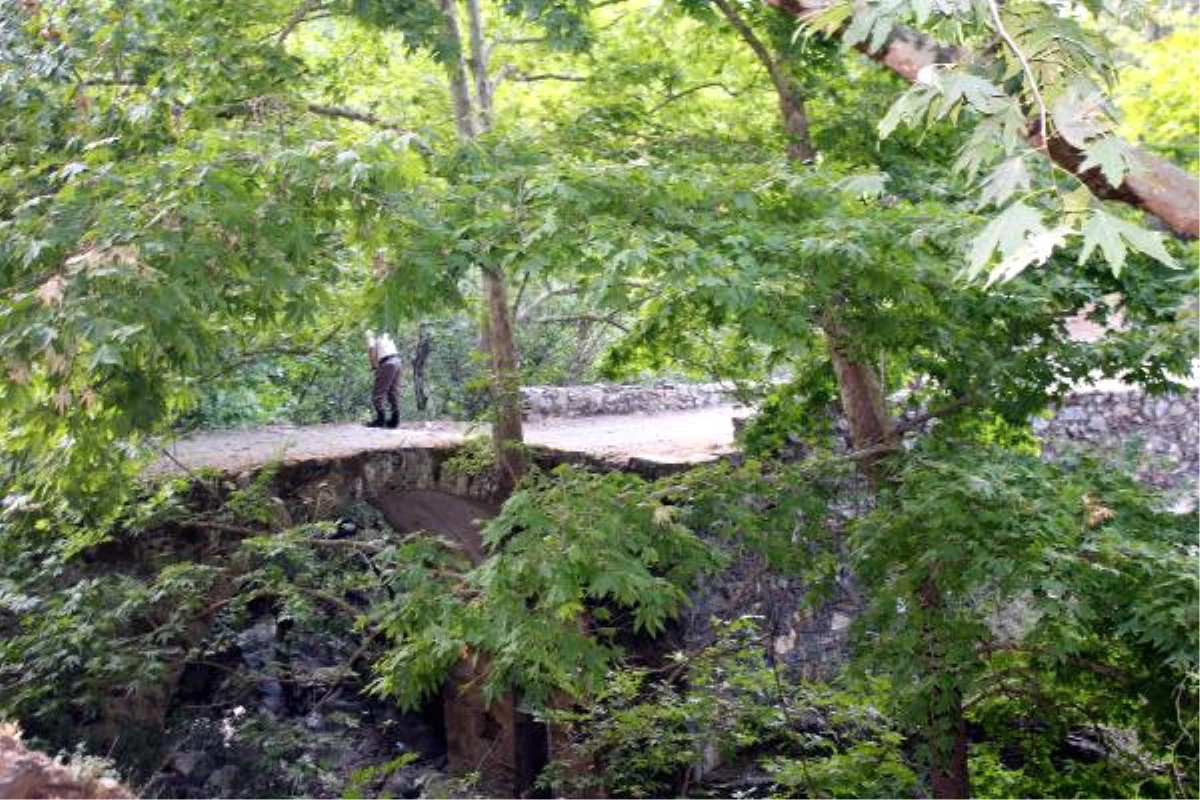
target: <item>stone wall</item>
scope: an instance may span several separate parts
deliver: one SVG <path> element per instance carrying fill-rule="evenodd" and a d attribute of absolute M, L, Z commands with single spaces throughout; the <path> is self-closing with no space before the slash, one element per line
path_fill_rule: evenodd
<path fill-rule="evenodd" d="M 1108 457 L 1127 453 L 1140 479 L 1161 489 L 1194 489 L 1200 462 L 1197 443 L 1200 438 L 1200 408 L 1196 389 L 1182 395 L 1151 396 L 1138 389 L 1120 387 L 1074 393 L 1050 417 L 1033 419 L 1033 430 L 1044 440 L 1048 456 L 1059 457 L 1078 446 Z M 526 417 L 577 417 L 647 413 L 703 408 L 734 401 L 732 385 L 720 383 L 659 382 L 648 385 L 626 384 L 598 384 L 564 387 L 535 386 L 522 389 L 523 407 Z"/>
<path fill-rule="evenodd" d="M 1050 416 L 1033 420 L 1033 429 L 1043 441 L 1047 455 L 1053 458 L 1062 457 L 1074 449 L 1082 449 L 1106 457 L 1126 457 L 1142 482 L 1159 488 L 1194 493 L 1200 464 L 1200 428 L 1200 408 L 1196 389 L 1181 395 L 1152 396 L 1134 388 L 1075 393 Z"/>
<path fill-rule="evenodd" d="M 621 414 L 646 413 L 703 408 L 731 401 L 732 385 L 717 383 L 692 384 L 659 381 L 649 385 L 601 383 L 568 387 L 534 386 L 522 388 L 522 404 L 525 415 L 532 418 L 551 417 L 579 417 Z"/>

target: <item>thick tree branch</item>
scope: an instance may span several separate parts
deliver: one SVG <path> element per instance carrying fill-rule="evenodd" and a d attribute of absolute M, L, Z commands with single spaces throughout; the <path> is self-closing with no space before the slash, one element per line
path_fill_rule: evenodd
<path fill-rule="evenodd" d="M 456 61 L 447 65 L 456 126 L 459 137 L 464 143 L 474 141 L 479 132 L 476 127 L 469 88 L 468 67 L 466 61 L 458 15 L 457 0 L 438 0 L 451 50 L 457 53 Z"/>
<path fill-rule="evenodd" d="M 469 63 L 475 82 L 479 130 L 484 131 L 490 130 L 492 125 L 492 96 L 495 84 L 488 79 L 488 55 L 489 51 L 484 38 L 484 22 L 480 0 L 467 0 L 469 42 L 471 53 Z"/>
<path fill-rule="evenodd" d="M 1084 153 L 1057 135 L 1045 141 L 1040 127 L 1032 126 L 1029 142 L 1035 149 L 1048 154 L 1052 161 L 1078 178 L 1099 198 L 1125 203 L 1157 217 L 1179 236 L 1194 239 L 1200 234 L 1200 190 L 1196 177 L 1166 161 L 1129 145 L 1131 170 L 1119 186 L 1111 185 L 1098 167 L 1084 171 L 1079 168 L 1085 159 Z M 915 82 L 920 69 L 929 65 L 957 63 L 969 60 L 971 54 L 943 45 L 925 34 L 899 24 L 891 32 L 882 48 L 872 53 L 866 44 L 858 44 L 858 49 L 905 80 Z M 765 0 L 769 4 L 794 17 L 805 20 L 827 9 L 831 3 L 822 0 Z"/>

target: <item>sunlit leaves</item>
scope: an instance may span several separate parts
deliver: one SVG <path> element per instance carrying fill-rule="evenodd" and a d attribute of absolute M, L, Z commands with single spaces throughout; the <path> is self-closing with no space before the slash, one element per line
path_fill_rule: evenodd
<path fill-rule="evenodd" d="M 1086 262 L 1098 247 L 1115 274 L 1123 268 L 1128 250 L 1138 251 L 1169 267 L 1177 267 L 1176 263 L 1165 247 L 1161 236 L 1097 208 L 1088 219 L 1082 229 L 1084 240 L 1079 257 L 1080 264 Z"/>
<path fill-rule="evenodd" d="M 977 278 L 991 261 L 994 253 L 1004 259 L 1011 258 L 1021 253 L 1031 240 L 1045 233 L 1046 229 L 1042 221 L 1041 213 L 1023 202 L 1018 201 L 1011 205 L 984 226 L 973 242 L 967 272 L 969 278 Z"/>
<path fill-rule="evenodd" d="M 1128 146 L 1115 136 L 1105 136 L 1088 144 L 1084 149 L 1086 157 L 1080 167 L 1081 171 L 1095 167 L 1099 167 L 1106 180 L 1113 186 L 1120 186 L 1125 176 L 1130 170 L 1129 156 L 1130 152 Z"/>
<path fill-rule="evenodd" d="M 1030 189 L 1030 177 L 1025 164 L 1025 156 L 1016 156 L 1004 162 L 998 167 L 985 179 L 981 188 L 979 202 L 980 206 L 996 205 L 1001 206 L 1019 191 Z"/>
<path fill-rule="evenodd" d="M 546 702 L 557 691 L 579 696 L 598 690 L 619 649 L 614 642 L 618 628 L 602 623 L 617 614 L 635 631 L 658 635 L 686 602 L 685 587 L 719 563 L 718 555 L 664 510 L 662 489 L 620 472 L 600 475 L 561 466 L 551 474 L 532 474 L 485 529 L 484 540 L 489 550 L 482 564 L 459 576 L 429 569 L 427 560 L 411 556 L 400 580 L 404 592 L 395 603 L 378 609 L 379 624 L 391 640 L 390 651 L 377 667 L 376 690 L 414 707 L 440 685 L 449 667 L 465 653 L 479 654 L 481 668 L 486 664 L 485 694 L 492 698 L 516 685 L 530 703 Z"/>
<path fill-rule="evenodd" d="M 878 126 L 880 137 L 890 136 L 902 124 L 926 130 L 941 119 L 958 122 L 961 112 L 969 112 L 974 129 L 955 166 L 970 181 L 990 169 L 991 175 L 979 186 L 979 206 L 1003 206 L 1021 192 L 1020 203 L 1039 206 L 1047 218 L 1042 233 L 1029 228 L 1028 244 L 1018 256 L 994 247 L 996 230 L 990 226 L 979 234 L 967 274 L 994 282 L 1011 279 L 1025 268 L 1043 263 L 1073 236 L 1089 235 L 1078 227 L 1083 218 L 1064 207 L 1059 183 L 1065 174 L 1072 185 L 1083 186 L 1079 178 L 1051 164 L 1048 180 L 1056 185 L 1044 191 L 1032 180 L 1023 161 L 1033 150 L 1046 150 L 1046 142 L 1055 136 L 1083 152 L 1079 172 L 1097 169 L 1109 185 L 1119 187 L 1134 166 L 1132 151 L 1113 135 L 1117 124 L 1104 87 L 1113 86 L 1114 62 L 1108 45 L 1095 26 L 1081 23 L 1081 15 L 1063 13 L 1044 3 L 989 3 L 958 6 L 921 2 L 886 2 L 834 5 L 806 23 L 810 30 L 833 32 L 844 24 L 843 41 L 878 48 L 880 33 L 908 17 L 943 39 L 991 52 L 990 58 L 973 60 L 967 67 L 931 64 L 921 67 L 914 84 L 894 102 Z M 1090 13 L 1120 17 L 1123 11 L 1097 4 Z M 980 264 L 981 253 L 995 253 L 997 260 Z M 1112 246 L 1102 250 L 1106 258 L 1119 252 Z M 1115 272 L 1124 265 L 1122 260 L 1109 262 Z M 1005 225 L 1024 214 L 1020 209 Z"/>
<path fill-rule="evenodd" d="M 955 121 L 965 108 L 984 115 L 998 114 L 1006 110 L 1013 102 L 999 87 L 984 78 L 961 69 L 930 67 L 923 68 L 917 82 L 896 100 L 878 126 L 880 138 L 887 138 L 902 124 L 917 127 L 926 125 L 947 118 Z"/>
<path fill-rule="evenodd" d="M 1050 106 L 1051 119 L 1058 134 L 1074 146 L 1083 148 L 1092 140 L 1104 136 L 1112 129 L 1113 121 L 1110 107 L 1104 94 L 1090 81 L 1079 77 L 1065 86 Z"/>

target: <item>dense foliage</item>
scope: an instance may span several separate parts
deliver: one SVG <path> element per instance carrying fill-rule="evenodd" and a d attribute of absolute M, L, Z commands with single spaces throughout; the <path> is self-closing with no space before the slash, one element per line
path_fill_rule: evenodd
<path fill-rule="evenodd" d="M 1194 168 L 1197 109 L 1187 56 L 1195 50 L 1196 17 L 1115 3 L 973 2 L 761 3 L 714 0 L 481 4 L 468 0 L 22 2 L 0 6 L 0 710 L 52 746 L 108 748 L 147 780 L 172 736 L 219 746 L 227 724 L 245 731 L 239 757 L 261 748 L 275 765 L 235 788 L 241 793 L 360 792 L 408 763 L 391 756 L 348 777 L 304 758 L 306 734 L 263 711 L 234 724 L 246 686 L 220 681 L 194 731 L 180 702 L 185 672 L 229 656 L 263 610 L 338 657 L 341 671 L 318 679 L 265 662 L 252 680 L 306 681 L 305 712 L 342 685 L 414 709 L 438 695 L 452 670 L 467 663 L 489 700 L 512 692 L 572 745 L 542 781 L 557 788 L 637 796 L 722 790 L 721 763 L 754 771 L 758 790 L 785 795 L 1196 795 L 1198 598 L 1195 514 L 1176 514 L 1109 463 L 1043 461 L 1028 422 L 1084 382 L 1113 377 L 1157 393 L 1178 390 L 1197 354 L 1195 246 L 1109 199 L 1148 209 L 1177 233 L 1179 224 L 1140 200 L 1135 184 L 1153 164 L 1120 137 Z M 207 476 L 163 483 L 141 473 L 162 436 L 203 428 L 282 420 L 306 423 L 354 418 L 371 380 L 359 342 L 363 326 L 393 331 L 429 396 L 405 400 L 406 416 L 491 417 L 522 383 L 670 374 L 733 379 L 761 411 L 741 435 L 748 460 L 654 480 L 574 468 L 529 472 L 487 526 L 477 564 L 435 536 L 394 537 L 372 519 L 369 538 L 336 539 L 326 511 L 297 525 L 270 494 L 270 471 L 238 487 Z M 675 647 L 703 587 L 749 561 L 766 565 L 809 613 L 852 582 L 861 605 L 850 666 L 817 683 L 776 653 L 776 613 L 702 622 L 705 641 Z M 906 87 L 876 67 L 898 23 L 950 45 Z M 1115 328 L 1095 343 L 1071 340 L 1067 323 L 1078 315 Z M 512 323 L 516 370 L 498 360 L 499 323 Z M 448 469 L 491 470 L 492 458 L 468 448 Z M 497 450 L 526 457 L 519 440 Z"/>

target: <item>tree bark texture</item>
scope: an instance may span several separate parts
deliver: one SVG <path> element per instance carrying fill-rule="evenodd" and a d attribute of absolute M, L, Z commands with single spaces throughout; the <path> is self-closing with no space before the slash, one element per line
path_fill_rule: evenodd
<path fill-rule="evenodd" d="M 523 430 L 520 407 L 520 377 L 504 277 L 497 269 L 484 268 L 483 278 L 488 311 L 487 317 L 488 341 L 492 367 L 495 419 L 492 427 L 502 492 L 509 493 L 524 474 L 526 465 L 523 444 Z"/>
<path fill-rule="evenodd" d="M 427 361 L 431 351 L 432 338 L 427 328 L 423 324 L 418 331 L 418 337 L 411 361 L 413 381 L 414 400 L 417 410 L 424 411 L 428 404 L 428 396 L 426 385 Z"/>
<path fill-rule="evenodd" d="M 1048 155 L 1056 164 L 1077 177 L 1099 198 L 1121 202 L 1140 209 L 1158 218 L 1177 235 L 1194 240 L 1200 233 L 1200 189 L 1196 177 L 1171 163 L 1129 145 L 1131 170 L 1120 185 L 1114 186 L 1107 181 L 1098 167 L 1083 171 L 1079 168 L 1086 157 L 1079 149 L 1057 136 L 1043 145 L 1040 132 L 1032 130 L 1028 140 L 1034 148 Z M 920 69 L 926 66 L 968 61 L 972 54 L 942 44 L 917 30 L 898 25 L 892 31 L 882 48 L 872 53 L 864 43 L 857 48 L 905 80 L 915 82 Z M 802 19 L 810 17 L 828 7 L 829 3 L 818 0 L 765 0 L 771 5 L 792 16 Z"/>
<path fill-rule="evenodd" d="M 479 132 L 476 126 L 469 89 L 468 72 L 463 41 L 459 24 L 456 0 L 439 0 L 439 6 L 445 21 L 447 37 L 455 54 L 455 60 L 449 69 L 450 89 L 452 98 L 457 132 L 464 142 L 474 140 Z"/>
<path fill-rule="evenodd" d="M 488 72 L 488 55 L 484 35 L 484 25 L 480 0 L 466 0 L 471 54 L 470 65 L 475 84 L 478 119 L 478 131 L 483 132 L 490 130 L 492 122 L 492 85 Z"/>

